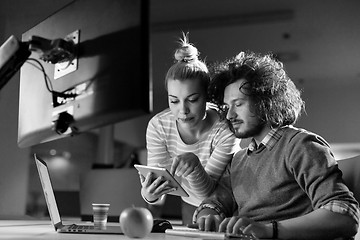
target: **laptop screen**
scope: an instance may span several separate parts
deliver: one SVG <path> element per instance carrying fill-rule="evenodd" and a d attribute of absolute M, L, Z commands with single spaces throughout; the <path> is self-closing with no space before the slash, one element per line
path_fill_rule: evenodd
<path fill-rule="evenodd" d="M 50 216 L 52 222 L 54 226 L 57 226 L 61 221 L 60 215 L 57 206 L 54 193 L 52 187 L 48 169 L 46 163 L 35 155 L 35 160 L 39 175 L 45 198 Z"/>

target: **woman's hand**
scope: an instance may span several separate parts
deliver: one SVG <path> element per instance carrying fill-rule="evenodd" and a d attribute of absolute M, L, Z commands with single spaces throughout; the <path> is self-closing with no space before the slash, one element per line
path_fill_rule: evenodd
<path fill-rule="evenodd" d="M 153 177 L 153 173 L 149 172 L 146 177 L 145 177 L 139 173 L 140 180 L 142 187 L 141 192 L 143 197 L 145 197 L 147 201 L 151 202 L 155 201 L 161 197 L 163 195 L 176 190 L 176 188 L 173 188 L 169 186 L 169 181 L 164 181 L 163 177 L 159 175 L 159 177 L 154 179 Z"/>
<path fill-rule="evenodd" d="M 170 169 L 170 174 L 180 176 L 185 178 L 191 173 L 198 167 L 201 166 L 200 160 L 199 159 L 194 153 L 188 152 L 183 154 L 179 155 L 174 158 Z"/>

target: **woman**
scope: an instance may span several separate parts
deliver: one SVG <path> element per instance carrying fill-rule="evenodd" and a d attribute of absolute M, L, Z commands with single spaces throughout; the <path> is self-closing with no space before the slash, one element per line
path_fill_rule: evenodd
<path fill-rule="evenodd" d="M 207 92 L 210 79 L 209 73 L 205 63 L 198 58 L 199 53 L 196 47 L 189 43 L 188 36 L 184 34 L 180 42 L 180 46 L 175 52 L 176 63 L 168 70 L 165 79 L 165 86 L 167 90 L 169 107 L 156 115 L 149 121 L 146 135 L 148 156 L 148 165 L 168 168 L 172 174 L 180 178 L 181 183 L 185 190 L 189 193 L 190 197 L 182 197 L 182 218 L 184 224 L 191 223 L 192 215 L 195 209 L 205 197 L 209 196 L 228 163 L 232 158 L 234 152 L 239 145 L 239 141 L 230 130 L 227 122 L 222 120 L 215 109 L 209 106 Z M 166 194 L 174 190 L 160 178 L 155 179 L 149 174 L 145 176 L 140 176 L 142 187 L 141 193 L 145 201 L 154 205 L 162 200 Z"/>

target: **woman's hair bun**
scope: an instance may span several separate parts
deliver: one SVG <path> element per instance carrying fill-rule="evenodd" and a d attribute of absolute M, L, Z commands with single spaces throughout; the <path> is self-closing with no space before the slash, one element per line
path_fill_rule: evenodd
<path fill-rule="evenodd" d="M 179 43 L 180 43 L 180 47 L 176 50 L 174 55 L 176 60 L 179 62 L 181 61 L 185 62 L 189 62 L 193 61 L 198 60 L 199 53 L 196 47 L 195 47 L 190 43 L 189 42 L 189 37 L 187 32 L 187 34 L 183 33 L 183 38 L 180 38 Z"/>

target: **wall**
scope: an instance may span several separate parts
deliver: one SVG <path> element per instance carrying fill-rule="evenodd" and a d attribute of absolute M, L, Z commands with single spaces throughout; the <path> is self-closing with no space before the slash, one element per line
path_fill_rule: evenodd
<path fill-rule="evenodd" d="M 297 125 L 320 134 L 333 145 L 341 145 L 346 151 L 351 150 L 352 154 L 360 154 L 360 142 L 359 135 L 360 109 L 357 105 L 360 101 L 360 74 L 359 67 L 360 51 L 359 47 L 360 37 L 360 32 L 357 25 L 360 20 L 360 15 L 356 12 L 360 5 L 359 1 L 347 1 L 345 5 L 338 1 L 277 1 L 277 7 L 268 5 L 268 9 L 284 9 L 289 11 L 289 17 L 273 21 L 267 21 L 265 16 L 262 20 L 243 23 L 239 21 L 234 22 L 226 18 L 209 18 L 209 24 L 198 16 L 196 22 L 184 18 L 174 23 L 158 22 L 151 35 L 153 60 L 154 113 L 158 112 L 167 107 L 167 97 L 163 82 L 165 73 L 173 61 L 173 52 L 177 46 L 176 42 L 181 35 L 181 30 L 190 32 L 190 39 L 199 49 L 202 57 L 208 62 L 216 60 L 222 60 L 243 50 L 249 49 L 265 53 L 269 51 L 282 54 L 284 62 L 289 74 L 299 88 L 303 90 L 303 97 L 306 103 L 306 113 L 300 119 Z M 130 122 L 121 123 L 116 125 L 116 138 L 127 139 L 126 129 L 131 129 L 130 139 L 136 144 L 145 144 L 145 127 L 149 117 L 142 117 Z M 255 7 L 253 3 L 244 1 L 245 8 L 252 9 L 256 12 L 261 12 L 265 7 L 264 1 L 258 1 L 259 6 Z M 165 14 L 168 19 L 179 17 L 177 13 L 171 12 L 170 8 Z M 155 19 L 160 18 L 161 13 L 155 13 Z M 187 7 L 196 5 L 186 1 Z M 189 14 L 196 13 L 196 9 L 192 9 Z M 229 4 L 239 4 L 229 0 Z M 142 126 L 138 130 L 135 126 Z"/>
<path fill-rule="evenodd" d="M 359 135 L 360 109 L 357 105 L 360 101 L 360 86 L 359 75 L 349 76 L 342 75 L 326 76 L 330 79 L 336 78 L 337 82 L 333 84 L 325 78 L 319 78 L 315 72 L 323 73 L 336 67 L 346 69 L 354 65 L 358 66 L 360 61 L 351 61 L 346 57 L 354 52 L 359 53 L 359 31 L 353 33 L 345 28 L 357 29 L 354 25 L 358 23 L 351 14 L 347 19 L 340 18 L 337 14 L 344 11 L 349 13 L 357 9 L 350 6 L 346 9 L 334 7 L 330 15 L 326 8 L 320 8 L 320 4 L 315 6 L 318 12 L 310 14 L 305 7 L 299 9 L 292 21 L 245 25 L 220 26 L 201 28 L 179 29 L 175 27 L 165 32 L 158 31 L 152 33 L 151 37 L 154 95 L 154 113 L 158 112 L 167 107 L 167 98 L 163 83 L 165 73 L 173 61 L 173 54 L 181 30 L 190 30 L 190 39 L 199 49 L 202 57 L 208 61 L 221 60 L 242 50 L 247 49 L 264 52 L 275 49 L 301 51 L 299 58 L 285 63 L 288 68 L 289 72 L 300 88 L 304 90 L 304 98 L 307 103 L 307 114 L 300 119 L 298 126 L 304 127 L 320 134 L 333 143 L 359 143 Z M 18 149 L 17 144 L 17 112 L 19 75 L 17 74 L 12 80 L 0 93 L 0 108 L 2 115 L 0 122 L 0 154 L 0 215 L 18 215 L 24 213 L 26 197 L 30 149 Z M 38 12 L 30 14 L 20 10 L 10 18 L 0 21 L 0 39 L 2 43 L 11 34 L 19 35 L 63 5 L 66 1 L 44 1 L 42 7 L 33 7 Z M 119 123 L 115 127 L 115 138 L 138 147 L 144 147 L 146 124 L 151 115 Z M 321 24 L 330 23 L 322 28 L 315 28 L 316 21 L 315 16 L 322 16 Z M 300 27 L 303 18 L 310 19 L 315 25 L 310 26 Z M 286 40 L 282 37 L 284 32 L 294 33 L 294 37 Z M 332 48 L 345 53 L 340 56 L 333 53 Z M 315 60 L 314 55 L 324 55 L 323 60 Z M 321 38 L 316 38 L 319 34 L 323 34 Z M 314 1 L 308 4 L 314 5 Z"/>
<path fill-rule="evenodd" d="M 25 214 L 28 180 L 28 172 L 29 161 L 31 158 L 30 153 L 30 149 L 20 149 L 17 145 L 17 134 L 18 104 L 19 74 L 18 72 L 0 92 L 0 108 L 2 115 L 0 119 L 0 154 L 0 215 L 21 215 Z M 14 8 L 10 9 L 11 15 L 4 13 L 0 11 L 0 42 L 3 43 L 10 35 L 14 35 L 21 39 L 21 34 L 70 1 L 71 0 L 64 0 L 62 1 L 47 1 L 35 3 L 28 5 L 24 5 L 19 2 L 16 6 L 12 4 Z M 6 0 L 0 2 L 0 8 L 5 5 L 10 3 Z"/>
<path fill-rule="evenodd" d="M 2 114 L 0 121 L 0 133 L 1 131 L 0 140 L 0 151 L 1 155 L 0 160 L 1 164 L 0 171 L 0 214 L 13 215 L 23 214 L 25 211 L 25 206 L 28 172 L 28 161 L 29 152 L 25 149 L 19 149 L 17 146 L 17 97 L 18 84 L 13 81 L 6 86 L 0 94 L 0 107 Z"/>
<path fill-rule="evenodd" d="M 303 92 L 303 98 L 306 103 L 306 114 L 303 114 L 296 126 L 305 128 L 320 134 L 324 137 L 331 143 L 360 143 L 359 135 L 360 109 L 357 104 L 360 102 L 360 81 L 348 81 L 340 78 L 337 83 L 327 82 L 326 80 L 318 79 L 315 76 L 304 79 L 297 77 L 295 73 L 291 71 L 297 63 L 295 62 L 284 63 L 288 67 L 289 74 Z M 190 34 L 190 39 L 199 49 L 201 53 L 201 57 L 206 58 L 208 62 L 234 55 L 238 51 L 243 50 L 241 40 L 242 27 L 233 27 L 229 28 L 202 30 L 194 29 Z M 164 77 L 165 73 L 171 64 L 173 51 L 176 47 L 176 40 L 180 35 L 180 31 L 164 32 L 152 34 L 152 49 L 153 59 L 157 59 L 153 63 L 154 105 L 154 113 L 158 112 L 167 107 L 167 96 L 164 87 Z M 149 117 L 145 116 L 128 122 L 120 123 L 116 125 L 116 138 L 122 140 L 133 140 L 134 144 L 144 145 L 145 133 L 145 127 Z M 218 45 L 219 39 L 217 36 L 231 36 L 232 41 L 227 41 L 222 45 Z M 252 48 L 248 44 L 248 48 L 255 51 L 266 52 L 271 48 L 260 47 L 256 46 Z M 300 69 L 299 71 L 307 71 L 307 69 Z M 130 130 L 131 135 L 125 134 Z M 219 46 L 215 49 L 213 46 Z M 306 56 L 303 57 L 306 62 Z"/>

